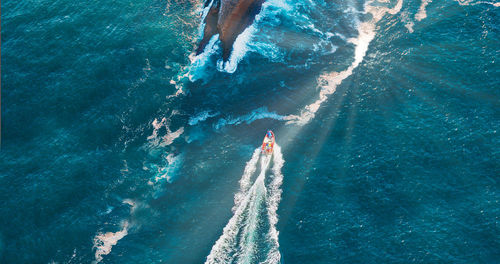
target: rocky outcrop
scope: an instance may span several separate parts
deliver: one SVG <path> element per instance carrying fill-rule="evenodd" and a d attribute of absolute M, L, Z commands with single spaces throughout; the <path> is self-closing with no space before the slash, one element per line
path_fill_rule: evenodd
<path fill-rule="evenodd" d="M 224 61 L 227 61 L 232 51 L 233 45 L 236 39 L 246 28 L 252 24 L 256 16 L 260 11 L 264 0 L 214 0 L 209 11 L 204 20 L 205 26 L 203 37 L 196 52 L 198 54 L 202 53 L 206 45 L 215 34 L 219 34 L 219 39 L 221 43 L 223 52 L 222 56 Z"/>

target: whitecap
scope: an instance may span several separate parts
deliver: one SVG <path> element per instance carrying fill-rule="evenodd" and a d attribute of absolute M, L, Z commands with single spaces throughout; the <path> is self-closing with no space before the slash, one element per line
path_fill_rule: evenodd
<path fill-rule="evenodd" d="M 238 63 L 241 61 L 246 54 L 248 50 L 247 44 L 251 39 L 256 31 L 256 27 L 252 25 L 248 27 L 238 36 L 233 44 L 232 51 L 228 61 L 225 62 L 221 59 L 217 61 L 217 69 L 222 72 L 233 73 L 236 71 Z"/>
<path fill-rule="evenodd" d="M 205 47 L 202 53 L 196 55 L 193 53 L 189 56 L 191 63 L 189 67 L 185 76 L 187 76 L 192 83 L 197 80 L 204 79 L 208 77 L 206 69 L 209 65 L 210 57 L 214 54 L 219 53 L 220 49 L 219 45 L 217 45 L 219 42 L 219 34 L 214 34 L 216 35 L 212 36 L 208 43 Z"/>

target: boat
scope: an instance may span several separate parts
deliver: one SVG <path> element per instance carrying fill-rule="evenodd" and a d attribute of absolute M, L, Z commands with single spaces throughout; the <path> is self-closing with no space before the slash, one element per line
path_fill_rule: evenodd
<path fill-rule="evenodd" d="M 262 153 L 267 155 L 271 155 L 273 152 L 273 150 L 275 142 L 275 138 L 274 133 L 270 130 L 268 130 L 262 144 Z"/>

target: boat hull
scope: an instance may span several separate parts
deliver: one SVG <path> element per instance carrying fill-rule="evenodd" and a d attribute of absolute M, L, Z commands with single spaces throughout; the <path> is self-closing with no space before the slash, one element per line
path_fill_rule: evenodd
<path fill-rule="evenodd" d="M 265 136 L 262 145 L 262 153 L 267 155 L 271 155 L 273 152 L 273 150 L 275 142 L 275 137 L 273 132 L 272 131 L 268 131 Z"/>

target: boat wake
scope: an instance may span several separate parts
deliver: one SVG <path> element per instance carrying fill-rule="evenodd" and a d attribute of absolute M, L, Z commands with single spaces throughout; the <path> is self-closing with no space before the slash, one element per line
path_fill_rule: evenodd
<path fill-rule="evenodd" d="M 260 147 L 255 150 L 250 161 L 248 161 L 241 179 L 240 180 L 240 189 L 235 196 L 235 204 L 232 210 L 233 214 L 227 225 L 223 228 L 223 233 L 212 248 L 206 260 L 205 264 L 218 263 L 279 263 L 281 256 L 279 251 L 278 232 L 276 229 L 277 217 L 277 210 L 281 197 L 281 186 L 283 178 L 281 171 L 284 162 L 280 147 L 275 143 L 274 150 L 274 154 L 270 156 L 262 154 Z M 270 164 L 272 164 L 271 173 L 266 177 Z M 260 170 L 258 175 L 256 173 L 259 161 L 260 161 Z M 257 176 L 252 185 L 252 177 L 256 174 Z"/>
<path fill-rule="evenodd" d="M 379 4 L 387 2 L 385 1 L 367 1 L 364 6 L 364 13 L 369 14 L 373 17 L 368 21 L 359 23 L 358 30 L 358 38 L 348 40 L 355 45 L 355 49 L 354 60 L 348 68 L 340 72 L 332 72 L 323 74 L 318 78 L 319 98 L 314 102 L 306 106 L 299 115 L 289 115 L 285 118 L 288 124 L 294 124 L 303 125 L 312 120 L 322 104 L 327 100 L 329 96 L 335 92 L 337 87 L 347 78 L 352 75 L 354 70 L 362 63 L 369 47 L 370 42 L 374 39 L 376 32 L 376 24 L 383 18 L 385 14 L 395 15 L 402 9 L 403 0 L 399 0 L 394 7 L 390 8 Z"/>

